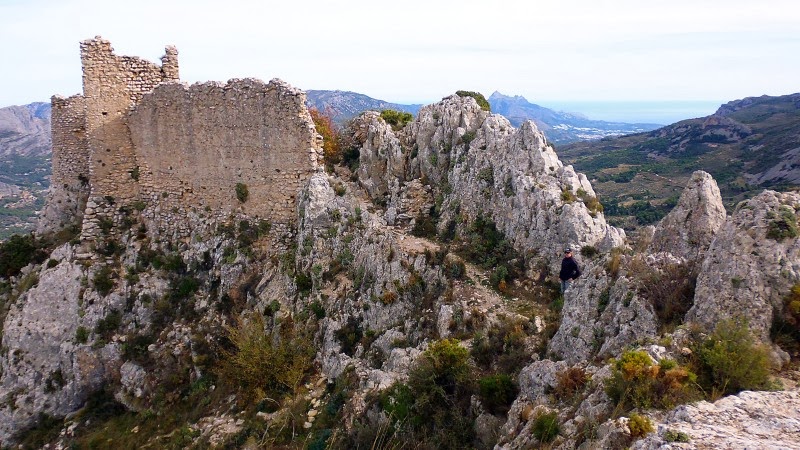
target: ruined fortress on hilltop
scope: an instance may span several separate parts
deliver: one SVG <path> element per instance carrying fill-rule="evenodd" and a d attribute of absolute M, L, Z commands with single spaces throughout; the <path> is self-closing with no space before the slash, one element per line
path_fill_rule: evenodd
<path fill-rule="evenodd" d="M 40 217 L 37 232 L 55 231 L 73 224 L 80 225 L 83 238 L 90 239 L 98 232 L 100 220 L 120 222 L 132 209 L 141 210 L 149 225 L 184 238 L 199 224 L 212 224 L 236 215 L 268 220 L 277 225 L 290 226 L 296 219 L 296 196 L 301 187 L 318 168 L 322 153 L 321 142 L 305 105 L 305 94 L 276 78 L 268 83 L 253 79 L 234 79 L 227 83 L 209 82 L 189 86 L 179 81 L 178 54 L 176 47 L 167 46 L 160 66 L 140 58 L 115 55 L 109 41 L 98 37 L 81 42 L 80 47 L 83 75 L 83 93 L 68 98 L 52 97 L 53 173 L 47 203 Z M 236 194 L 246 188 L 248 195 Z"/>

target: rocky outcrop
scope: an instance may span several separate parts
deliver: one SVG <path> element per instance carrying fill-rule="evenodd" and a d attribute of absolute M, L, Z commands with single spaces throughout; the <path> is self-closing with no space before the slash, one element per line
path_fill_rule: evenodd
<path fill-rule="evenodd" d="M 401 168 L 405 166 L 405 180 L 420 179 L 423 183 L 432 185 L 438 197 L 436 204 L 441 215 L 439 223 L 440 230 L 461 216 L 471 220 L 480 215 L 490 217 L 521 254 L 544 261 L 554 270 L 560 263 L 562 246 L 594 246 L 604 250 L 624 245 L 625 234 L 622 230 L 608 225 L 596 204 L 595 193 L 585 176 L 562 164 L 542 133 L 529 120 L 516 130 L 504 117 L 483 111 L 473 98 L 454 95 L 421 109 L 417 118 L 398 134 L 402 148 L 399 153 L 394 140 L 385 137 L 389 132 L 388 127 L 379 125 L 374 115 L 365 115 L 359 120 L 370 123 L 371 136 L 381 136 L 366 143 L 358 176 L 368 175 L 362 183 L 369 191 L 375 184 L 373 174 L 389 169 L 389 187 L 394 179 L 402 184 Z M 407 159 L 404 165 L 397 162 L 400 153 Z M 396 201 L 390 201 L 389 208 L 397 208 Z M 377 151 L 372 142 L 379 144 Z"/>
<path fill-rule="evenodd" d="M 707 173 L 703 171 L 695 171 L 680 197 L 678 203 L 668 215 L 661 220 L 655 230 L 652 241 L 648 248 L 648 253 L 666 252 L 690 262 L 695 263 L 701 261 L 717 232 L 726 220 L 726 213 L 716 181 Z"/>
<path fill-rule="evenodd" d="M 635 443 L 630 448 L 638 450 L 675 449 L 713 449 L 718 448 L 757 449 L 781 449 L 800 448 L 800 419 L 797 414 L 800 409 L 800 390 L 776 392 L 743 392 L 738 395 L 726 397 L 713 403 L 702 401 L 696 404 L 680 406 L 671 412 L 657 424 L 657 432 Z"/>
<path fill-rule="evenodd" d="M 797 236 L 797 212 L 800 208 L 800 194 L 765 191 L 752 199 L 739 204 L 733 214 L 719 230 L 709 249 L 700 269 L 693 306 L 687 315 L 687 320 L 698 323 L 710 329 L 720 320 L 727 317 L 736 317 L 748 319 L 751 330 L 764 341 L 768 341 L 774 311 L 783 311 L 783 298 L 789 294 L 791 287 L 800 281 L 800 240 Z"/>
<path fill-rule="evenodd" d="M 52 253 L 51 258 L 59 263 L 51 268 L 41 268 L 38 273 L 32 272 L 26 277 L 38 277 L 38 284 L 22 294 L 7 316 L 3 331 L 3 346 L 5 350 L 0 365 L 2 372 L 0 379 L 0 398 L 4 399 L 0 412 L 0 442 L 8 442 L 15 432 L 32 425 L 41 413 L 63 416 L 75 410 L 83 404 L 89 393 L 101 386 L 114 368 L 113 362 L 117 357 L 118 349 L 114 346 L 98 351 L 76 341 L 76 333 L 80 324 L 84 319 L 79 316 L 81 297 L 81 279 L 86 276 L 85 269 L 75 261 L 73 249 L 66 244 Z"/>
<path fill-rule="evenodd" d="M 350 125 L 355 141 L 360 144 L 359 163 L 357 173 L 360 184 L 365 189 L 372 199 L 385 199 L 392 194 L 396 195 L 399 183 L 405 181 L 405 158 L 400 142 L 393 132 L 391 126 L 384 121 L 377 112 L 369 111 L 355 118 Z"/>

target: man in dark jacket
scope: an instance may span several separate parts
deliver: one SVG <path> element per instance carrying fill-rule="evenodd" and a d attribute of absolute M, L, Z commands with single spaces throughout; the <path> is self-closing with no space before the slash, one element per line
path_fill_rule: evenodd
<path fill-rule="evenodd" d="M 565 256 L 562 260 L 559 277 L 561 281 L 561 291 L 562 295 L 569 287 L 572 281 L 580 276 L 581 273 L 576 262 L 573 258 L 571 249 L 567 248 L 565 251 Z"/>

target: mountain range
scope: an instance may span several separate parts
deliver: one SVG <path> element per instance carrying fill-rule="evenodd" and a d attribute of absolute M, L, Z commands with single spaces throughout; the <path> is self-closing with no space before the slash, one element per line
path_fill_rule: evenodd
<path fill-rule="evenodd" d="M 49 184 L 51 144 L 50 121 L 50 103 L 33 103 L 28 105 L 0 108 L 0 240 L 8 235 L 32 229 L 35 225 L 36 213 L 43 205 L 44 194 Z"/>
<path fill-rule="evenodd" d="M 589 119 L 579 114 L 560 112 L 532 103 L 521 96 L 507 96 L 496 91 L 487 99 L 493 112 L 498 113 L 506 117 L 517 128 L 526 120 L 533 120 L 551 142 L 558 144 L 649 131 L 662 126 L 657 124 L 609 122 Z M 307 104 L 329 114 L 333 121 L 340 124 L 367 110 L 380 111 L 386 109 L 392 109 L 410 113 L 416 115 L 422 105 L 416 104 L 398 104 L 375 99 L 359 93 L 335 90 L 308 90 L 307 95 Z"/>
<path fill-rule="evenodd" d="M 710 116 L 686 120 L 648 132 L 592 141 L 576 142 L 556 149 L 562 159 L 590 177 L 606 208 L 606 215 L 616 219 L 618 225 L 633 226 L 655 222 L 674 206 L 678 195 L 696 169 L 707 171 L 717 180 L 725 205 L 730 207 L 764 189 L 787 190 L 800 186 L 800 92 L 791 95 L 750 97 L 726 103 Z"/>

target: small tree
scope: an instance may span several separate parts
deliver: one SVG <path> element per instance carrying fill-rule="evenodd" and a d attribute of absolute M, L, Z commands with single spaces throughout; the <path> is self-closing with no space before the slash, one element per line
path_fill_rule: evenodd
<path fill-rule="evenodd" d="M 249 193 L 248 186 L 243 183 L 237 183 L 235 187 L 236 198 L 242 203 L 246 202 L 249 197 Z"/>

